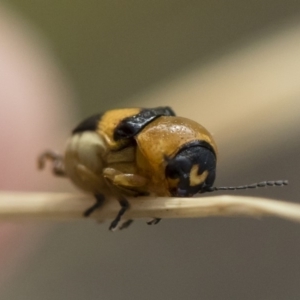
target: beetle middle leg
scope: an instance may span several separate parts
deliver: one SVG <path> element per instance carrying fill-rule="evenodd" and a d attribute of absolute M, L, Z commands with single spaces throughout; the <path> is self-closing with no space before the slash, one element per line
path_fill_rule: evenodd
<path fill-rule="evenodd" d="M 121 208 L 113 222 L 111 224 L 109 228 L 111 230 L 115 230 L 118 226 L 120 230 L 129 227 L 129 225 L 134 221 L 130 220 L 127 220 L 119 226 L 121 219 L 121 218 L 125 212 L 129 207 L 129 204 L 127 200 L 123 197 L 119 195 L 117 196 L 119 200 L 119 202 L 121 206 Z M 79 173 L 80 177 L 81 178 L 85 181 L 97 183 L 99 180 L 96 174 L 95 174 L 86 167 L 80 164 L 76 166 Z M 105 197 L 102 193 L 98 193 L 94 195 L 96 199 L 96 202 L 83 213 L 83 217 L 88 217 L 96 210 L 102 207 L 105 201 Z M 112 184 L 109 182 L 107 182 L 108 186 Z"/>
<path fill-rule="evenodd" d="M 63 156 L 51 150 L 48 150 L 41 154 L 38 158 L 38 167 L 39 169 L 43 169 L 44 168 L 47 161 L 51 161 L 52 163 L 52 170 L 54 175 L 59 176 L 66 176 L 65 172 L 64 161 Z"/>
<path fill-rule="evenodd" d="M 119 201 L 121 205 L 121 209 L 118 214 L 114 221 L 111 224 L 109 228 L 111 230 L 115 230 L 118 226 L 120 222 L 122 216 L 129 207 L 129 204 L 126 199 L 122 199 Z M 86 210 L 83 214 L 84 217 L 88 217 L 96 210 L 102 207 L 103 203 L 104 203 L 105 199 L 104 195 L 100 194 L 96 194 L 95 196 L 96 200 L 95 204 Z M 124 221 L 119 227 L 120 230 L 128 228 L 133 222 L 133 221 L 134 220 L 131 219 Z"/>
<path fill-rule="evenodd" d="M 86 210 L 83 214 L 84 217 L 88 217 L 96 210 L 102 206 L 105 200 L 105 199 L 104 195 L 100 194 L 96 194 L 95 196 L 96 200 L 96 203 Z"/>
<path fill-rule="evenodd" d="M 115 220 L 111 223 L 110 230 L 115 230 L 118 226 L 120 230 L 121 230 L 129 227 L 134 220 L 128 220 L 119 226 L 119 223 L 123 214 L 129 209 L 129 203 L 124 197 L 120 196 L 120 194 L 124 193 L 129 195 L 134 196 L 145 194 L 144 190 L 145 190 L 147 183 L 147 179 L 137 174 L 123 173 L 113 168 L 104 168 L 103 175 L 106 181 L 108 186 L 110 187 L 112 192 L 119 195 L 119 200 L 121 208 Z"/>
<path fill-rule="evenodd" d="M 125 198 L 123 198 L 123 197 L 119 199 L 119 201 L 121 208 L 116 217 L 112 222 L 109 228 L 109 230 L 113 231 L 114 230 L 117 228 L 121 219 L 121 218 L 124 214 L 129 208 L 130 206 L 128 202 Z M 127 227 L 132 223 L 130 222 Z M 124 225 L 126 223 L 125 221 Z M 126 228 L 125 226 L 124 228 Z"/>

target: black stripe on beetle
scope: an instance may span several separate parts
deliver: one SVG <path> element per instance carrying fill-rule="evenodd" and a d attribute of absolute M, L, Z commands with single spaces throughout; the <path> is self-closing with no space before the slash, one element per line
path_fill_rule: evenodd
<path fill-rule="evenodd" d="M 130 117 L 124 118 L 116 128 L 114 132 L 114 140 L 119 141 L 117 140 L 124 139 L 128 139 L 133 137 L 143 130 L 143 128 L 156 119 L 161 116 L 175 116 L 175 112 L 169 107 L 159 107 L 151 109 L 142 109 L 140 113 Z"/>

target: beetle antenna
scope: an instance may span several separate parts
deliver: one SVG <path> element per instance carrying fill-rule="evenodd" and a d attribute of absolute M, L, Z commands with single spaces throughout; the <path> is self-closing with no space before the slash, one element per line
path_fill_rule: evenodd
<path fill-rule="evenodd" d="M 246 185 L 237 186 L 219 187 L 210 187 L 204 190 L 204 192 L 205 192 L 224 191 L 225 190 L 239 190 L 252 189 L 270 186 L 283 186 L 288 185 L 288 180 L 278 180 L 276 181 L 265 181 L 257 183 Z"/>

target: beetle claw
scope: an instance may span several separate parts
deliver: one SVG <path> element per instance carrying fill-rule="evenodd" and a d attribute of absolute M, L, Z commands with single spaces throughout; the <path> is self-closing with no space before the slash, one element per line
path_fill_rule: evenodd
<path fill-rule="evenodd" d="M 154 218 L 147 222 L 148 225 L 154 225 L 158 224 L 161 220 L 161 218 Z"/>

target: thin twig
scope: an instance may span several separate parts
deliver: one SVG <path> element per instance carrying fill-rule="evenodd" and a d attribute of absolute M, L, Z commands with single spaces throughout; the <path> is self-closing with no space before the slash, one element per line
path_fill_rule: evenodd
<path fill-rule="evenodd" d="M 269 216 L 274 216 L 300 222 L 300 204 L 286 202 L 268 199 L 253 197 L 229 196 L 215 196 L 211 197 L 183 198 L 170 198 L 151 197 L 129 198 L 130 208 L 126 213 L 124 217 L 127 219 L 146 218 L 190 218 L 216 216 L 250 216 L 254 217 Z M 84 219 L 82 215 L 85 210 L 93 204 L 95 200 L 92 196 L 63 193 L 36 193 L 0 192 L 0 220 L 31 220 L 35 219 L 66 220 L 75 220 Z M 91 217 L 101 221 L 114 218 L 120 208 L 118 202 L 113 200 L 106 202 L 102 209 L 95 212 Z"/>

